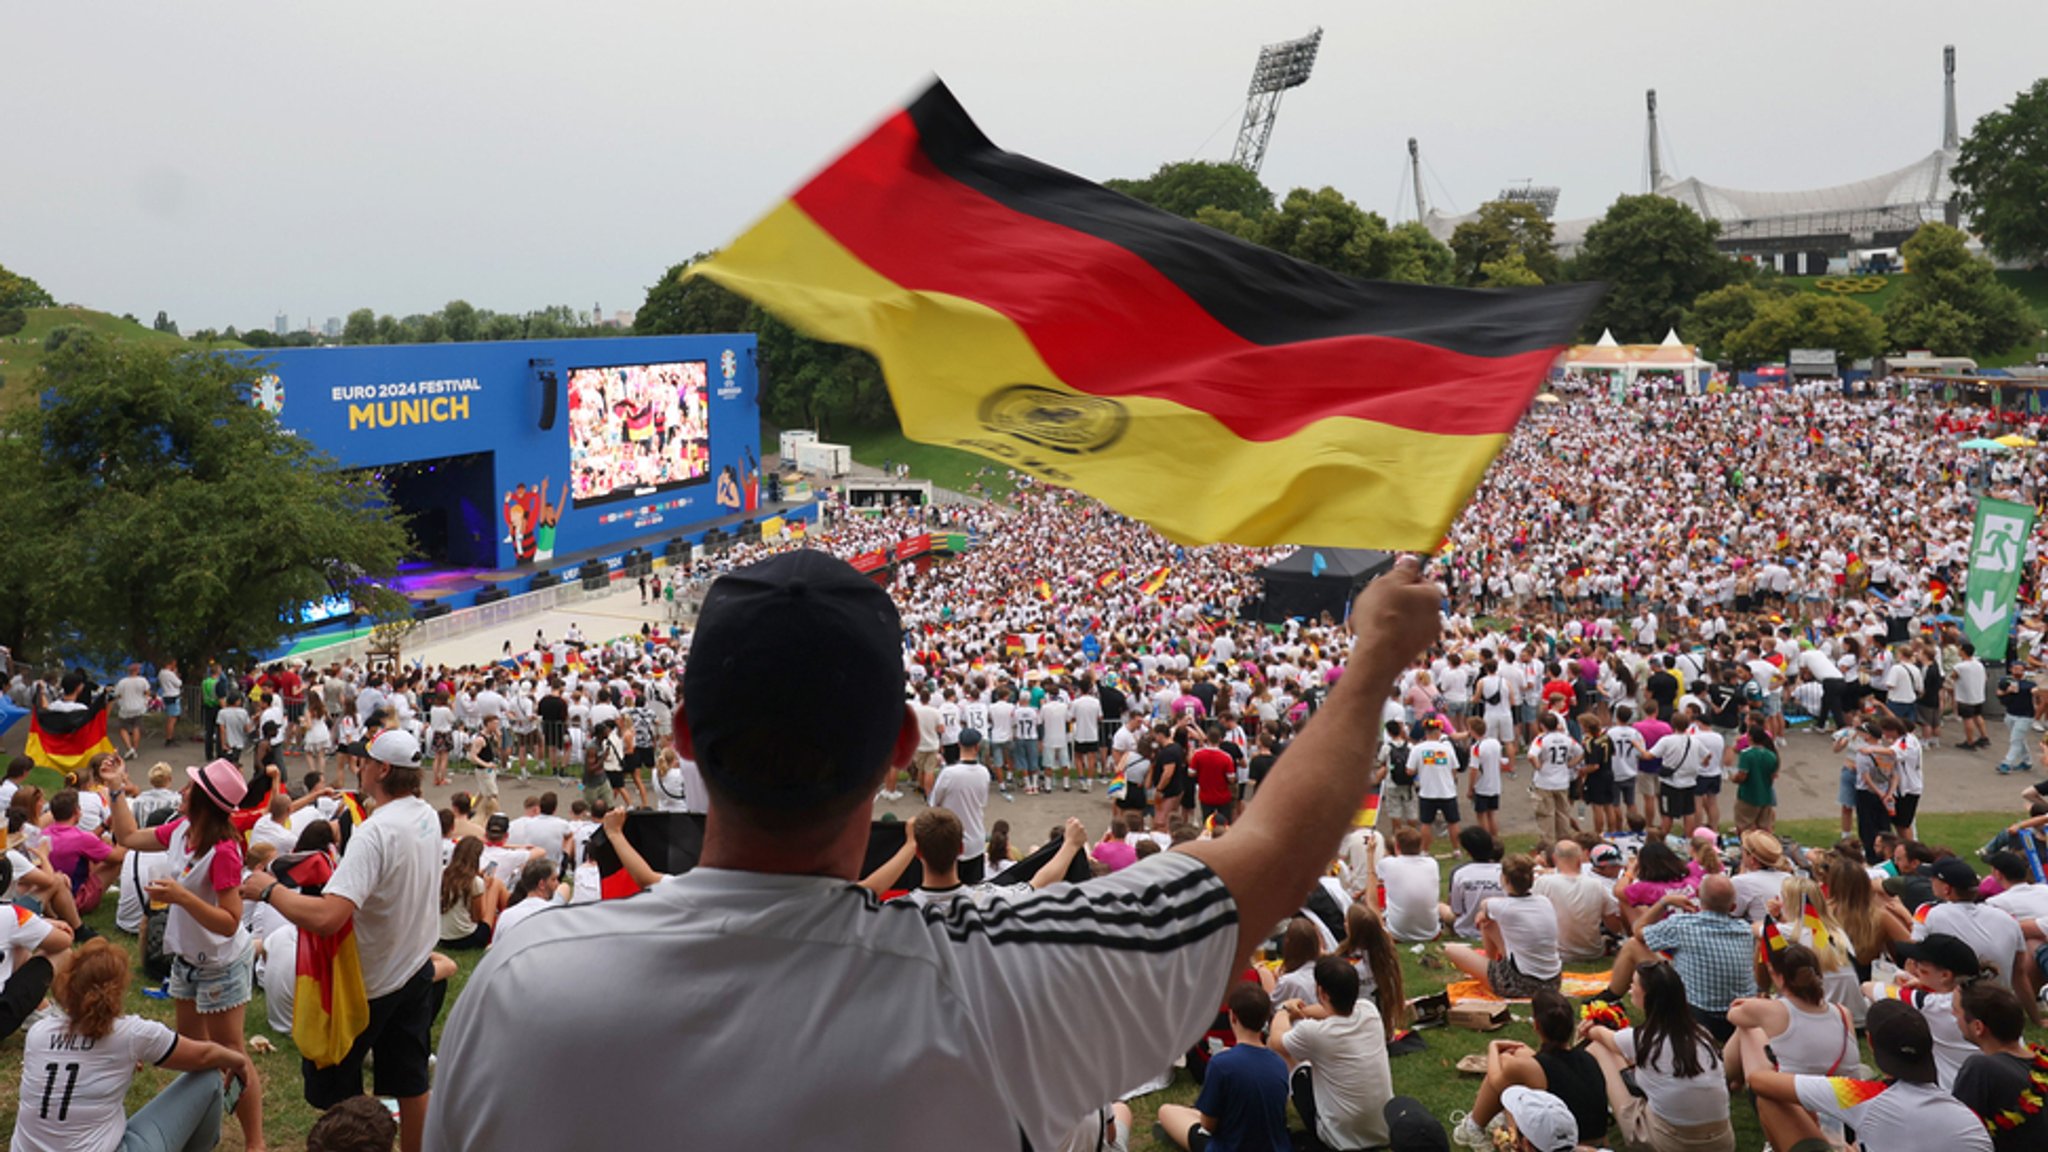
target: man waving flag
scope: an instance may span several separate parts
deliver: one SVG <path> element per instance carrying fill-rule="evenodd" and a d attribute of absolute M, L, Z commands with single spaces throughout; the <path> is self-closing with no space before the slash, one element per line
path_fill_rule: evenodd
<path fill-rule="evenodd" d="M 1217 232 L 993 145 L 937 81 L 719 254 L 689 270 L 754 300 L 813 337 L 867 348 L 879 358 L 907 436 L 979 453 L 1098 498 L 1179 541 L 1434 549 L 1601 289 L 1587 284 L 1509 294 L 1359 281 Z"/>

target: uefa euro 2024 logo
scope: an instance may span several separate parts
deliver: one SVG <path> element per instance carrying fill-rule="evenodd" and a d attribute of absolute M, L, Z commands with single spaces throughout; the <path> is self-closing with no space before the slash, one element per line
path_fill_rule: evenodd
<path fill-rule="evenodd" d="M 250 397 L 252 405 L 276 417 L 280 414 L 285 402 L 285 391 L 279 376 L 275 374 L 265 374 L 259 378 L 252 387 Z"/>
<path fill-rule="evenodd" d="M 720 368 L 723 381 L 718 392 L 721 398 L 729 399 L 737 397 L 741 391 L 736 383 L 737 359 L 735 351 L 728 348 L 720 353 Z"/>

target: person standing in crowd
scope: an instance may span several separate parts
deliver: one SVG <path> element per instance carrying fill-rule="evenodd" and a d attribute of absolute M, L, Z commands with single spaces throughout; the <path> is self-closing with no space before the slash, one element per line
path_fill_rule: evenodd
<path fill-rule="evenodd" d="M 1775 827 L 1776 792 L 1774 787 L 1779 765 L 1775 741 L 1762 724 L 1752 724 L 1747 731 L 1748 746 L 1741 751 L 1730 778 L 1737 786 L 1735 805 L 1735 823 L 1738 834 L 1756 830 L 1771 832 Z"/>
<path fill-rule="evenodd" d="M 2044 691 L 2033 682 L 2025 666 L 2013 665 L 2008 668 L 1997 689 L 1998 699 L 2004 711 L 2008 735 L 2007 749 L 1996 769 L 1999 774 L 2030 774 L 2033 770 L 2033 745 L 2040 730 L 2037 720 Z"/>
<path fill-rule="evenodd" d="M 1347 668 L 1229 836 L 1182 845 L 1073 891 L 1062 885 L 991 909 L 880 906 L 852 886 L 869 836 L 873 797 L 887 772 L 907 765 L 917 749 L 916 717 L 904 706 L 903 624 L 885 592 L 842 561 L 809 549 L 780 554 L 724 575 L 706 594 L 677 711 L 677 749 L 698 763 L 712 795 L 700 867 L 633 897 L 534 918 L 481 963 L 445 1030 L 430 1145 L 437 1149 L 539 1145 L 640 1146 L 689 1132 L 694 1143 L 793 1146 L 826 1139 L 845 1149 L 900 1147 L 908 1124 L 969 1147 L 1052 1146 L 1123 1084 L 1140 1083 L 1186 1051 L 1214 1020 L 1217 991 L 1324 872 L 1367 787 L 1382 706 L 1397 676 L 1438 631 L 1441 593 L 1405 558 L 1364 592 L 1350 615 L 1355 638 Z M 564 1110 L 511 1073 L 527 1060 L 506 1038 L 547 1034 L 553 1054 L 571 1066 L 609 1065 L 622 1098 L 667 1100 L 663 1109 Z M 1265 1022 L 1266 995 L 1254 985 L 1232 996 L 1241 1039 L 1255 1044 Z M 694 973 L 688 994 L 617 1000 L 616 987 L 664 988 L 677 970 Z M 1070 1022 L 1082 1017 L 1121 1037 L 1116 1045 L 1075 1046 Z M 863 1124 L 848 1127 L 844 1111 L 807 1086 L 831 1077 L 831 1100 L 865 1100 Z M 759 1067 L 779 1067 L 773 1108 L 734 1107 L 762 1090 Z M 602 964 L 608 980 L 565 988 L 559 973 Z M 924 995 L 863 999 L 853 987 L 925 987 Z M 735 963 L 734 942 L 767 935 L 777 944 Z M 1279 1119 L 1287 1096 L 1284 1061 L 1278 1064 L 1271 1116 Z M 739 1066 L 729 1054 L 745 1042 L 758 1057 Z M 937 987 L 923 980 L 935 969 L 953 974 Z"/>
<path fill-rule="evenodd" d="M 963 836 L 958 868 L 961 882 L 972 885 L 981 883 L 985 876 L 984 854 L 986 849 L 985 812 L 991 785 L 989 770 L 979 761 L 982 739 L 980 732 L 970 729 L 961 734 L 961 761 L 941 769 L 932 787 L 929 802 L 934 807 L 947 809 L 958 819 Z"/>
<path fill-rule="evenodd" d="M 1570 789 L 1585 759 L 1585 751 L 1582 745 L 1565 732 L 1562 720 L 1555 713 L 1547 712 L 1540 717 L 1542 732 L 1531 747 L 1530 756 L 1536 800 L 1535 815 L 1539 836 L 1553 843 L 1571 836 L 1573 822 Z"/>
<path fill-rule="evenodd" d="M 1963 731 L 1963 740 L 1957 747 L 1966 750 L 1976 750 L 1988 747 L 1990 743 L 1983 715 L 1986 698 L 1987 671 L 1982 661 L 1977 658 L 1975 645 L 1965 639 L 1960 646 L 1962 657 L 1952 672 L 1952 689 L 1955 706 Z"/>
<path fill-rule="evenodd" d="M 243 919 L 243 843 L 231 820 L 249 787 L 237 767 L 223 759 L 185 770 L 189 781 L 176 819 L 146 829 L 138 826 L 126 797 L 130 787 L 124 765 L 116 759 L 102 764 L 100 778 L 113 797 L 110 827 L 114 839 L 128 852 L 167 853 L 169 874 L 151 883 L 146 893 L 151 904 L 169 907 L 162 947 L 172 958 L 168 992 L 175 1005 L 179 1032 L 242 1052 L 245 1010 L 253 991 L 255 942 Z M 264 1146 L 261 1083 L 250 1064 L 236 1112 L 248 1148 Z"/>
<path fill-rule="evenodd" d="M 431 955 L 439 936 L 440 826 L 434 810 L 421 799 L 421 747 L 415 735 L 395 730 L 382 733 L 370 744 L 363 782 L 374 805 L 370 818 L 355 827 L 335 874 L 317 897 L 282 888 L 268 873 L 253 873 L 242 883 L 242 896 L 273 906 L 287 921 L 317 936 L 333 936 L 353 922 L 369 1010 L 369 1023 L 340 1063 L 322 1069 L 302 1060 L 306 1101 L 321 1110 L 362 1092 L 365 1058 L 374 1053 L 376 1094 L 398 1099 L 402 1150 L 418 1152 L 424 1145 L 430 1078 L 431 1029 L 439 1006 Z"/>

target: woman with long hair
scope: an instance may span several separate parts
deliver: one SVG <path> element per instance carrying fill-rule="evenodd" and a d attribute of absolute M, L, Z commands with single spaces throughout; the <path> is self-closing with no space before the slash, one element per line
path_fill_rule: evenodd
<path fill-rule="evenodd" d="M 1532 1001 L 1532 1020 L 1540 1045 L 1534 1051 L 1518 1041 L 1496 1040 L 1488 1044 L 1485 1077 L 1468 1116 L 1454 1121 L 1454 1141 L 1469 1148 L 1492 1148 L 1485 1133 L 1492 1121 L 1502 1113 L 1501 1095 L 1513 1085 L 1548 1092 L 1563 1101 L 1577 1122 L 1580 1145 L 1604 1146 L 1609 1120 L 1604 1076 L 1599 1062 L 1586 1049 L 1573 1047 L 1579 1015 L 1570 1000 L 1555 989 L 1539 989 Z"/>
<path fill-rule="evenodd" d="M 62 1010 L 31 1025 L 25 1037 L 13 1139 L 15 1147 L 68 1149 L 74 1152 L 110 1152 L 128 1146 L 124 1138 L 131 1131 L 138 1136 L 137 1147 L 210 1148 L 217 1146 L 224 1100 L 222 1072 L 243 1089 L 243 1099 L 253 1098 L 257 1076 L 247 1054 L 237 1048 L 176 1032 L 158 1022 L 121 1012 L 131 973 L 127 955 L 104 939 L 92 939 L 79 948 L 55 978 L 51 997 Z M 130 1118 L 124 1103 L 136 1071 L 146 1063 L 184 1073 Z"/>
<path fill-rule="evenodd" d="M 255 939 L 243 921 L 244 844 L 230 817 L 250 789 L 238 766 L 223 758 L 186 771 L 189 779 L 177 818 L 149 829 L 139 828 L 127 801 L 128 783 L 124 764 L 117 759 L 100 770 L 112 797 L 111 827 L 115 840 L 131 852 L 166 852 L 170 869 L 144 889 L 152 905 L 168 907 L 163 949 L 173 959 L 169 987 L 179 1034 L 201 1038 L 242 1053 L 245 1010 L 254 986 Z M 247 1149 L 264 1148 L 261 1083 L 250 1065 L 246 1088 L 236 1108 Z"/>
<path fill-rule="evenodd" d="M 1617 881 L 1614 890 L 1625 916 L 1632 924 L 1643 917 L 1665 894 L 1677 888 L 1696 893 L 1704 873 L 1697 863 L 1683 859 L 1660 838 L 1653 837 L 1644 843 L 1636 858 Z"/>
<path fill-rule="evenodd" d="M 1891 944 L 1912 939 L 1911 918 L 1903 918 L 1878 898 L 1871 879 L 1861 861 L 1843 852 L 1835 852 L 1828 855 L 1824 876 L 1827 910 L 1849 941 L 1852 962 L 1859 981 L 1869 981 L 1872 963 L 1880 956 L 1887 954 Z"/>
<path fill-rule="evenodd" d="M 495 875 L 484 875 L 480 866 L 484 843 L 475 836 L 465 836 L 456 845 L 442 875 L 439 898 L 441 946 L 450 950 L 476 950 L 488 947 L 498 914 L 506 903 L 502 883 Z"/>
<path fill-rule="evenodd" d="M 1338 948 L 1338 954 L 1353 964 L 1359 972 L 1362 992 L 1371 998 L 1379 1012 L 1387 1038 L 1390 1042 L 1406 1023 L 1407 1007 L 1403 976 L 1395 943 L 1377 912 L 1366 902 L 1353 902 L 1346 911 L 1345 935 Z"/>
<path fill-rule="evenodd" d="M 336 749 L 336 740 L 322 693 L 313 689 L 306 694 L 306 730 L 301 742 L 301 748 L 308 760 L 308 768 L 325 776 L 328 756 Z"/>
<path fill-rule="evenodd" d="M 1315 925 L 1305 917 L 1297 916 L 1288 922 L 1281 939 L 1281 972 L 1276 978 L 1268 969 L 1260 968 L 1261 979 L 1276 1006 L 1291 998 L 1313 1003 L 1316 992 L 1313 975 L 1314 964 L 1321 954 L 1321 936 Z"/>
<path fill-rule="evenodd" d="M 1763 1033 L 1781 1072 L 1832 1077 L 1855 1065 L 1859 1059 L 1854 1023 L 1846 1007 L 1829 1002 L 1820 957 L 1809 947 L 1779 940 L 1780 948 L 1766 944 L 1767 961 L 1759 965 L 1759 987 L 1771 990 L 1769 997 L 1736 999 L 1728 1012 L 1729 1023 L 1737 1028 L 1757 1028 Z M 1730 1082 L 1741 1082 L 1740 1038 L 1732 1035 L 1722 1050 Z"/>
<path fill-rule="evenodd" d="M 1819 961 L 1827 1000 L 1846 1008 L 1857 1027 L 1862 1027 L 1868 1004 L 1854 965 L 1847 933 L 1831 912 L 1820 884 L 1804 876 L 1786 876 L 1779 898 L 1768 908 L 1786 940 L 1813 949 Z M 1809 912 L 1818 920 L 1821 938 L 1803 921 Z M 1769 987 L 1761 965 L 1757 974 L 1759 988 Z"/>
<path fill-rule="evenodd" d="M 1011 828 L 1006 820 L 997 820 L 988 828 L 985 874 L 992 879 L 1020 858 L 1011 843 Z"/>
<path fill-rule="evenodd" d="M 1683 980 L 1671 963 L 1661 962 L 1638 967 L 1630 990 L 1642 1024 L 1617 1031 L 1589 1020 L 1579 1028 L 1603 1074 L 1610 1108 L 1629 1143 L 1652 1152 L 1735 1152 L 1735 1139 L 1729 1120 L 1729 1091 L 1719 1051 L 1710 1033 L 1696 1020 L 1687 1004 Z M 1622 1073 L 1632 1064 L 1642 1096 L 1632 1092 Z"/>

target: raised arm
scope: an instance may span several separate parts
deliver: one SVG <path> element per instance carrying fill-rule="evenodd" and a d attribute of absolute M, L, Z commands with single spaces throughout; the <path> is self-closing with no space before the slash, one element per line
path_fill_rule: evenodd
<path fill-rule="evenodd" d="M 159 841 L 154 831 L 140 828 L 135 819 L 128 801 L 127 776 L 125 768 L 119 760 L 101 768 L 99 778 L 107 787 L 109 794 L 109 830 L 114 843 L 128 850 L 146 852 L 160 852 L 165 850 L 165 845 Z"/>
<path fill-rule="evenodd" d="M 1441 590 L 1421 578 L 1419 563 L 1406 556 L 1359 597 L 1351 618 L 1358 634 L 1344 673 L 1315 717 L 1274 766 L 1254 801 L 1224 839 L 1191 842 L 1180 849 L 1204 861 L 1224 881 L 1239 909 L 1239 940 L 1233 971 L 1238 971 L 1275 925 L 1296 910 L 1327 864 L 1360 804 L 1377 750 L 1381 710 L 1399 672 L 1438 635 Z"/>
<path fill-rule="evenodd" d="M 1086 843 L 1085 825 L 1077 818 L 1069 817 L 1065 824 L 1062 843 L 1051 859 L 1035 874 L 1030 883 L 1034 889 L 1041 889 L 1064 880 L 1075 857 Z"/>
<path fill-rule="evenodd" d="M 915 835 L 916 817 L 905 823 L 904 843 L 892 856 L 867 876 L 858 881 L 858 885 L 879 897 L 895 887 L 915 855 Z"/>

